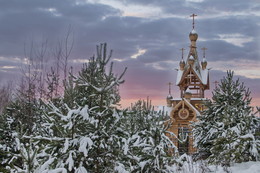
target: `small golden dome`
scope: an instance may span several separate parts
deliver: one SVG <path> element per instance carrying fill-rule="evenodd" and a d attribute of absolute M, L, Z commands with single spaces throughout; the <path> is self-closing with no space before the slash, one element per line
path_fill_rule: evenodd
<path fill-rule="evenodd" d="M 207 62 L 206 58 L 203 58 L 203 60 L 201 62 L 202 69 L 205 70 L 207 66 Z"/>
<path fill-rule="evenodd" d="M 183 70 L 185 66 L 185 61 L 182 59 L 179 64 L 181 70 Z"/>
<path fill-rule="evenodd" d="M 166 99 L 170 99 L 169 100 L 173 98 L 173 97 L 169 94 Z"/>
<path fill-rule="evenodd" d="M 194 55 L 190 55 L 190 57 L 188 59 L 188 63 L 189 65 L 193 65 L 195 60 L 193 56 Z"/>
<path fill-rule="evenodd" d="M 194 29 L 190 32 L 189 37 L 191 41 L 196 41 L 198 39 L 198 35 Z"/>

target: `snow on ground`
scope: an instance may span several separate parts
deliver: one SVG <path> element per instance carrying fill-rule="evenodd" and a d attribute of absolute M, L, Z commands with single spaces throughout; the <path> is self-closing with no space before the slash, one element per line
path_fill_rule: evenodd
<path fill-rule="evenodd" d="M 193 162 L 191 157 L 186 157 L 187 161 L 183 162 L 183 163 L 182 167 L 178 167 L 177 165 L 173 166 L 171 171 L 172 171 L 175 173 L 218 173 L 227 173 L 228 170 L 228 173 L 260 173 L 260 161 L 256 162 L 250 161 L 249 162 L 237 163 L 226 169 L 221 166 L 212 165 L 208 165 L 206 162 L 206 161 L 201 160 L 196 162 Z"/>
<path fill-rule="evenodd" d="M 251 162 L 247 162 L 239 163 L 235 164 L 228 169 L 230 171 L 233 173 L 260 173 L 260 161 L 256 162 L 250 161 Z M 217 173 L 226 173 L 223 168 L 224 167 L 217 166 L 219 167 L 213 166 L 209 166 L 210 170 L 212 170 L 212 172 Z"/>

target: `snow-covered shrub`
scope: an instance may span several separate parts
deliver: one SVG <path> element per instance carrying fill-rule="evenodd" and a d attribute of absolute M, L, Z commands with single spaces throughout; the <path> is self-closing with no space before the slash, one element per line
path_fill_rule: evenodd
<path fill-rule="evenodd" d="M 200 160 L 194 161 L 192 156 L 185 154 L 183 154 L 175 161 L 178 162 L 171 167 L 171 171 L 174 173 L 206 173 L 211 172 L 211 171 L 208 166 L 206 161 L 202 160 Z"/>

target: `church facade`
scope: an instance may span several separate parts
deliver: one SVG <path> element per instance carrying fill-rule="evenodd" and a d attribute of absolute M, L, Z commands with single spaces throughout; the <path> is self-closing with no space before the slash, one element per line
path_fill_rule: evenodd
<path fill-rule="evenodd" d="M 188 55 L 186 59 L 184 59 L 183 54 L 184 49 L 182 49 L 182 57 L 179 64 L 179 68 L 177 69 L 177 73 L 176 84 L 179 88 L 180 96 L 179 98 L 172 98 L 170 87 L 169 90 L 169 94 L 166 99 L 167 105 L 170 109 L 170 122 L 169 126 L 168 131 L 172 132 L 176 135 L 171 135 L 171 139 L 175 144 L 178 148 L 180 154 L 186 153 L 191 154 L 197 150 L 193 146 L 193 140 L 191 132 L 192 131 L 191 122 L 197 121 L 197 117 L 201 115 L 201 113 L 205 107 L 204 104 L 206 99 L 204 94 L 205 90 L 209 90 L 209 69 L 207 69 L 207 61 L 205 56 L 205 52 L 206 48 L 201 48 L 204 52 L 201 62 L 198 56 L 196 43 L 198 36 L 194 28 L 194 20 L 195 14 L 190 16 L 193 17 L 193 26 L 192 30 L 189 35 L 190 43 L 190 47 Z"/>

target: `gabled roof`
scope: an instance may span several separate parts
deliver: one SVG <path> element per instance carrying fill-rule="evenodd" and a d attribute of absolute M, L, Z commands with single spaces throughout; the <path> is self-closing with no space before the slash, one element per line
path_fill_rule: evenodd
<path fill-rule="evenodd" d="M 209 76 L 209 69 L 202 69 L 202 68 L 199 61 L 197 55 L 197 51 L 195 54 L 195 58 L 191 55 L 188 56 L 186 61 L 185 66 L 183 70 L 179 67 L 177 70 L 177 72 L 176 85 L 180 85 L 180 84 L 189 73 L 191 71 L 192 71 L 203 85 L 208 85 L 209 81 L 208 74 Z M 188 62 L 188 61 L 190 57 L 192 57 L 194 61 L 194 62 L 191 66 Z"/>
<path fill-rule="evenodd" d="M 181 106 L 183 105 L 181 104 L 184 104 L 192 110 L 193 110 L 193 112 L 197 115 L 195 116 L 200 116 L 201 115 L 199 111 L 190 103 L 187 99 L 183 98 L 182 101 L 179 102 L 172 110 L 172 112 L 174 112 Z"/>
<path fill-rule="evenodd" d="M 195 66 L 195 64 L 192 66 L 191 66 L 188 64 L 186 64 L 187 67 L 183 69 L 185 70 L 178 69 L 177 77 L 176 81 L 176 85 L 179 85 L 189 73 L 191 71 L 193 72 L 202 84 L 207 85 L 208 83 L 208 77 L 209 71 L 208 69 L 202 70 L 203 69 L 199 66 Z"/>
<path fill-rule="evenodd" d="M 188 101 L 186 100 L 188 99 L 183 98 L 183 99 L 188 106 L 189 107 L 193 110 L 195 111 L 196 115 L 196 116 L 200 116 L 201 115 L 199 111 Z"/>

